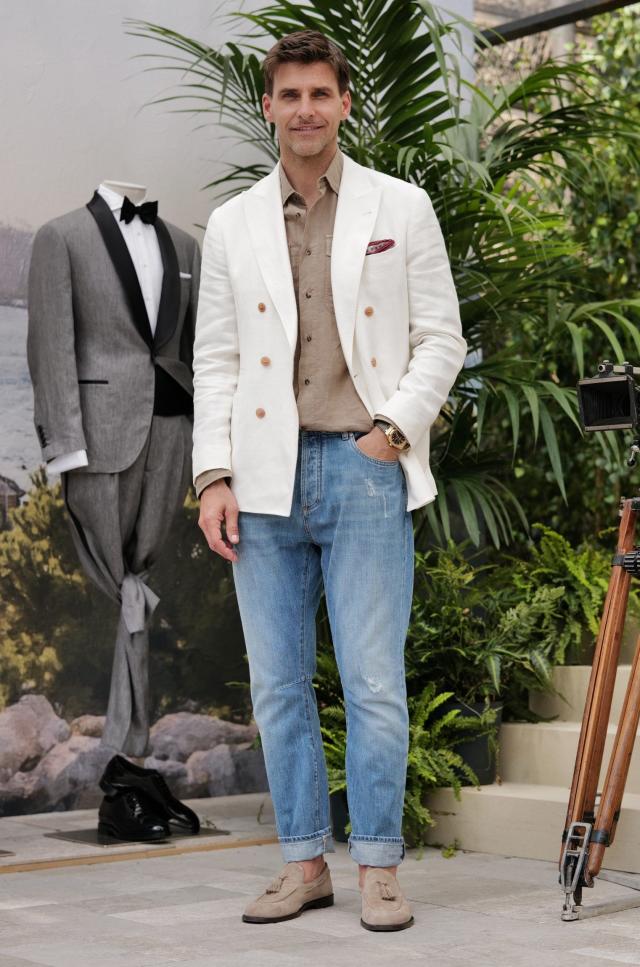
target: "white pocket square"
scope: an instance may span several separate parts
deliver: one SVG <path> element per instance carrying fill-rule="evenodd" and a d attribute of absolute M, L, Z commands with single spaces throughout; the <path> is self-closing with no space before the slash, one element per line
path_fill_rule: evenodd
<path fill-rule="evenodd" d="M 192 277 L 193 276 L 189 273 L 179 272 L 180 278 L 187 279 L 191 279 Z"/>

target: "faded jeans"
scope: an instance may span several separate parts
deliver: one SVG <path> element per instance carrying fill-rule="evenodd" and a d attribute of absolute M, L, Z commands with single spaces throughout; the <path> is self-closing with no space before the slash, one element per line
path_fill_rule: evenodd
<path fill-rule="evenodd" d="M 285 862 L 313 858 L 333 849 L 327 774 L 313 680 L 316 669 L 316 615 L 323 583 L 336 658 L 344 694 L 347 723 L 346 777 L 351 833 L 347 847 L 354 861 L 365 866 L 395 866 L 404 858 L 405 848 L 401 830 L 408 750 L 408 718 L 404 650 L 413 593 L 413 531 L 404 472 L 397 458 L 386 461 L 369 457 L 355 446 L 361 432 L 300 431 L 294 493 L 290 517 L 240 511 L 238 559 L 232 566 L 249 663 L 253 711 L 261 738 L 279 840 Z"/>

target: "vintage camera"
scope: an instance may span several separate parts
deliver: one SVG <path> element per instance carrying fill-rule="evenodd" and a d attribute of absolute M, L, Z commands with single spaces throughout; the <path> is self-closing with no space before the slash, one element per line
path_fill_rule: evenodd
<path fill-rule="evenodd" d="M 639 391 L 633 377 L 640 374 L 640 368 L 634 367 L 627 363 L 615 365 L 605 359 L 598 367 L 598 376 L 582 379 L 578 383 L 578 398 L 580 417 L 583 427 L 587 431 L 627 429 L 637 430 L 639 406 L 638 401 Z"/>
<path fill-rule="evenodd" d="M 582 379 L 578 382 L 577 391 L 580 419 L 585 431 L 621 430 L 631 429 L 638 435 L 639 391 L 634 378 L 640 375 L 640 367 L 635 367 L 627 362 L 616 366 L 607 359 L 598 364 L 598 376 Z M 628 461 L 628 466 L 635 466 L 636 456 L 640 451 L 640 442 L 636 439 L 631 446 L 631 456 Z"/>

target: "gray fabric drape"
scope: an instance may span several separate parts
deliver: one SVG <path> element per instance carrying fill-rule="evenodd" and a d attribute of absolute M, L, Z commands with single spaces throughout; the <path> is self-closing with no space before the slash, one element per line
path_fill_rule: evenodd
<path fill-rule="evenodd" d="M 148 754 L 149 722 L 149 625 L 159 599 L 147 583 L 149 569 L 157 559 L 174 517 L 183 504 L 191 478 L 192 421 L 186 416 L 154 417 L 145 444 L 133 464 L 119 473 L 92 473 L 69 471 L 62 475 L 64 501 L 69 515 L 72 535 L 82 568 L 97 587 L 121 606 L 114 650 L 109 700 L 102 744 L 129 755 L 142 756 Z"/>

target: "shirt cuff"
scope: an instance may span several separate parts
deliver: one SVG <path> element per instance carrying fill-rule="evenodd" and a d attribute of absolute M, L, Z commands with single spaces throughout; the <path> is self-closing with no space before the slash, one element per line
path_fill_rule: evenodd
<path fill-rule="evenodd" d="M 47 471 L 54 473 L 60 473 L 88 465 L 88 460 L 86 450 L 79 450 L 58 456 L 47 462 L 46 467 Z"/>
<path fill-rule="evenodd" d="M 231 471 L 226 468 L 218 468 L 204 471 L 197 476 L 194 482 L 196 493 L 199 499 L 204 489 L 216 480 L 224 478 L 231 479 Z"/>

